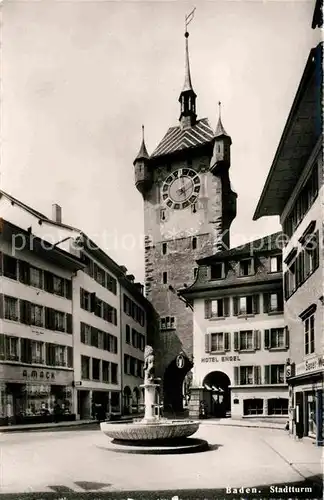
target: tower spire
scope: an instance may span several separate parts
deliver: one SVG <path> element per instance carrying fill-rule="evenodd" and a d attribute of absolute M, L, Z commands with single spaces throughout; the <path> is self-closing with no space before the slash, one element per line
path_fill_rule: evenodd
<path fill-rule="evenodd" d="M 194 125 L 196 121 L 196 95 L 193 89 L 191 79 L 189 56 L 188 39 L 189 38 L 188 25 L 194 17 L 195 7 L 185 18 L 185 75 L 183 88 L 181 93 L 179 97 L 179 101 L 181 105 L 180 118 L 180 123 L 183 128 L 188 128 Z"/>
<path fill-rule="evenodd" d="M 221 116 L 221 103 L 219 100 L 218 104 L 219 108 L 219 116 L 217 125 L 215 133 L 215 137 L 218 137 L 224 135 L 224 136 L 228 136 L 228 134 L 226 132 L 222 123 Z"/>
<path fill-rule="evenodd" d="M 146 147 L 145 143 L 144 134 L 144 125 L 142 125 L 142 140 L 140 149 L 134 161 L 144 159 L 148 159 L 149 157 Z"/>

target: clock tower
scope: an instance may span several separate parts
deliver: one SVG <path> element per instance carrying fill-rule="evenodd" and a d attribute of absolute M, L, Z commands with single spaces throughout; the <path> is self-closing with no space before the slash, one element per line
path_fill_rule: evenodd
<path fill-rule="evenodd" d="M 163 138 L 150 156 L 147 151 L 143 132 L 142 143 L 138 154 L 134 161 L 135 185 L 142 195 L 144 203 L 145 253 L 145 285 L 146 295 L 161 318 L 159 334 L 153 341 L 156 358 L 156 373 L 162 380 L 164 406 L 166 410 L 181 411 L 183 402 L 182 390 L 185 377 L 193 365 L 193 317 L 191 309 L 177 296 L 176 290 L 184 286 L 192 284 L 196 277 L 196 260 L 212 254 L 222 249 L 229 248 L 229 228 L 236 215 L 236 195 L 231 188 L 229 177 L 231 139 L 224 129 L 220 114 L 215 132 L 210 126 L 207 118 L 197 119 L 196 106 L 196 95 L 192 86 L 189 60 L 188 41 L 189 33 L 185 32 L 185 75 L 184 84 L 179 97 L 180 109 L 179 124 L 168 129 Z"/>

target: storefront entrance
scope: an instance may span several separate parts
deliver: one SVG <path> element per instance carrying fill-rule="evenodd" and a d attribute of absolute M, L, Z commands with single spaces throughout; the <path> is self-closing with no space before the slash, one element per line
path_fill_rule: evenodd
<path fill-rule="evenodd" d="M 230 385 L 230 378 L 224 373 L 219 371 L 215 371 L 208 374 L 203 380 L 204 394 L 204 400 L 207 406 L 206 405 L 207 416 L 223 418 L 229 413 L 231 408 Z"/>

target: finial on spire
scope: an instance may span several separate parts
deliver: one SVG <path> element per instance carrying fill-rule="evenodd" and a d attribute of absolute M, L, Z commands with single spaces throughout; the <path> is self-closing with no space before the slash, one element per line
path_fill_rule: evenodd
<path fill-rule="evenodd" d="M 142 159 L 149 159 L 149 156 L 146 148 L 144 136 L 144 125 L 142 125 L 142 140 L 140 149 L 134 161 Z"/>
<path fill-rule="evenodd" d="M 219 110 L 219 119 L 221 119 L 221 101 L 218 102 Z"/>
<path fill-rule="evenodd" d="M 194 16 L 195 8 L 185 17 L 185 76 L 183 88 L 179 98 L 179 101 L 181 105 L 180 121 L 182 127 L 190 127 L 194 125 L 196 121 L 196 95 L 193 89 L 191 79 L 189 58 L 188 41 L 189 34 L 187 28 L 189 24 L 192 20 Z"/>
<path fill-rule="evenodd" d="M 144 126 L 142 123 L 142 140 L 144 143 Z"/>
<path fill-rule="evenodd" d="M 218 101 L 219 112 L 219 116 L 217 125 L 215 133 L 215 137 L 222 136 L 228 136 L 228 134 L 226 132 L 222 123 L 221 114 L 221 101 Z"/>

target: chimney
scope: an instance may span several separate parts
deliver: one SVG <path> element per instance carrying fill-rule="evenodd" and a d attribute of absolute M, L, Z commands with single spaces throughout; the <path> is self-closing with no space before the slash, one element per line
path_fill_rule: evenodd
<path fill-rule="evenodd" d="M 130 274 L 125 276 L 127 277 L 126 278 L 132 283 L 134 283 L 135 278 L 134 275 Z"/>
<path fill-rule="evenodd" d="M 124 275 L 125 274 L 127 273 L 127 268 L 124 266 L 120 266 L 120 269 Z"/>
<path fill-rule="evenodd" d="M 52 207 L 52 219 L 53 221 L 61 224 L 62 222 L 62 207 L 57 204 L 53 204 Z"/>

